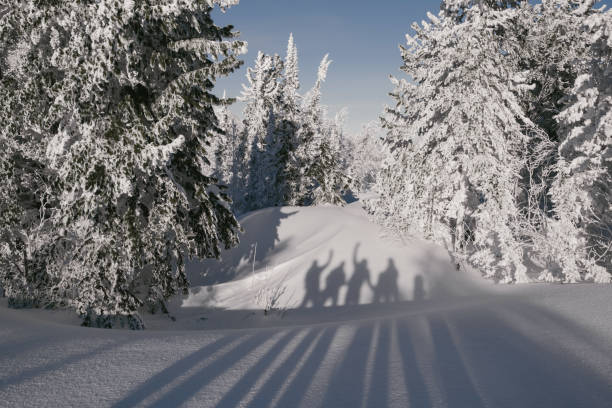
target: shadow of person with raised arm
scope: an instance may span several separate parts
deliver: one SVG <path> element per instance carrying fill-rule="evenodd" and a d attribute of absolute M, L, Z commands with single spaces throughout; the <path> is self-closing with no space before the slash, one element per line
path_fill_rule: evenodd
<path fill-rule="evenodd" d="M 421 275 L 416 275 L 414 279 L 413 300 L 416 301 L 421 301 L 425 300 L 426 294 L 424 287 L 424 283 L 423 278 Z"/>
<path fill-rule="evenodd" d="M 377 285 L 374 291 L 374 303 L 383 302 L 395 302 L 399 301 L 399 291 L 397 283 L 398 275 L 398 271 L 394 263 L 393 259 L 389 258 L 387 267 L 379 276 Z"/>
<path fill-rule="evenodd" d="M 322 306 L 326 303 L 327 299 L 331 299 L 332 306 L 337 306 L 338 302 L 339 292 L 340 288 L 345 284 L 346 280 L 344 269 L 344 260 L 340 265 L 335 268 L 327 275 L 326 280 L 326 284 L 325 288 L 322 293 Z"/>
<path fill-rule="evenodd" d="M 305 294 L 302 302 L 300 306 L 301 308 L 306 307 L 310 302 L 313 307 L 320 307 L 323 303 L 322 293 L 320 291 L 320 278 L 322 271 L 326 269 L 331 262 L 332 256 L 332 251 L 330 251 L 327 262 L 321 266 L 318 265 L 318 260 L 313 261 L 305 276 Z"/>
<path fill-rule="evenodd" d="M 364 283 L 367 283 L 370 288 L 374 290 L 373 286 L 370 280 L 370 273 L 368 268 L 368 264 L 366 259 L 359 261 L 357 259 L 357 253 L 360 245 L 359 243 L 354 247 L 353 258 L 354 271 L 349 281 L 345 301 L 345 305 L 354 305 L 359 304 L 361 288 Z"/>

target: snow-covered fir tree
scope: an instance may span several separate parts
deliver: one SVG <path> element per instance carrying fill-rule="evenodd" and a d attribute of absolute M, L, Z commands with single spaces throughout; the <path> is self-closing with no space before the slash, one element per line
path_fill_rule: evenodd
<path fill-rule="evenodd" d="M 210 18 L 213 6 L 225 7 L 238 3 L 234 0 L 182 1 L 148 1 L 42 2 L 22 0 L 3 15 L 0 27 L 0 43 L 10 44 L 13 59 L 21 51 L 24 64 L 3 75 L 2 138 L 17 140 L 24 151 L 34 152 L 30 146 L 39 145 L 35 159 L 43 170 L 9 168 L 12 187 L 25 178 L 34 179 L 40 172 L 54 176 L 48 190 L 33 190 L 39 222 L 48 219 L 53 227 L 47 241 L 50 247 L 33 263 L 46 276 L 44 302 L 71 305 L 85 318 L 85 324 L 112 325 L 115 316 L 125 316 L 133 328 L 142 326 L 137 310 L 144 305 L 156 310 L 171 295 L 186 290 L 185 257 L 217 257 L 220 247 L 235 244 L 238 225 L 226 202 L 226 197 L 206 171 L 206 143 L 218 126 L 212 105 L 220 101 L 211 92 L 216 77 L 231 73 L 240 63 L 236 56 L 244 51 L 245 43 L 236 40 L 231 27 L 217 27 Z M 24 217 L 16 214 L 11 223 L 3 225 L 3 234 L 9 233 L 15 248 L 25 245 L 29 230 L 17 222 Z M 16 296 L 24 295 L 17 286 L 26 271 L 16 266 L 3 274 L 3 286 Z M 3 261 L 15 255 L 15 249 L 3 247 Z M 26 205 L 18 202 L 22 213 Z"/>
<path fill-rule="evenodd" d="M 554 112 L 566 102 L 560 99 L 573 87 L 563 81 L 572 81 L 582 69 L 581 62 L 589 51 L 580 39 L 580 30 L 589 14 L 601 15 L 592 9 L 593 2 L 546 2 L 542 5 L 517 4 L 513 2 L 461 1 L 444 1 L 439 16 L 429 15 L 429 21 L 412 25 L 415 35 L 407 36 L 408 48 L 402 48 L 403 68 L 412 81 L 394 79 L 396 107 L 387 109 L 383 122 L 387 132 L 386 142 L 391 152 L 378 180 L 379 200 L 371 204 L 372 211 L 388 224 L 441 242 L 456 256 L 482 269 L 484 274 L 500 281 L 511 282 L 529 281 L 526 259 L 550 260 L 551 254 L 544 244 L 550 236 L 547 231 L 550 226 L 569 223 L 549 223 L 557 193 L 550 190 L 558 161 L 556 147 L 563 137 L 557 134 Z M 572 273 L 571 268 L 557 275 L 569 281 L 595 276 Z M 546 57 L 537 54 L 548 41 L 556 41 L 555 48 L 548 48 Z M 595 106 L 605 111 L 605 103 L 599 101 Z"/>
<path fill-rule="evenodd" d="M 342 204 L 342 193 L 347 187 L 348 180 L 342 168 L 340 147 L 343 134 L 340 124 L 326 118 L 325 108 L 321 103 L 321 90 L 330 62 L 326 56 L 321 63 L 314 87 L 303 97 L 298 93 L 299 82 L 297 49 L 291 35 L 288 43 L 286 60 L 260 52 L 253 67 L 247 70 L 248 85 L 244 85 L 241 100 L 246 102 L 237 159 L 244 160 L 243 167 L 247 169 L 234 183 L 239 186 L 233 198 L 236 211 L 243 212 L 271 206 L 286 205 L 306 205 L 326 203 Z"/>
<path fill-rule="evenodd" d="M 278 119 L 277 135 L 278 139 L 276 186 L 278 193 L 279 203 L 286 203 L 295 204 L 295 193 L 298 189 L 300 181 L 300 162 L 296 156 L 298 141 L 298 133 L 301 121 L 301 96 L 298 92 L 300 87 L 299 76 L 299 67 L 297 50 L 292 33 L 290 34 L 285 59 L 282 89 L 281 110 L 282 114 Z"/>
<path fill-rule="evenodd" d="M 402 48 L 403 68 L 415 81 L 395 80 L 396 88 L 394 95 L 398 102 L 397 109 L 389 111 L 386 126 L 402 128 L 388 136 L 388 142 L 394 152 L 392 167 L 401 167 L 400 172 L 384 171 L 382 181 L 390 189 L 381 201 L 380 213 L 392 214 L 393 222 L 408 226 L 415 232 L 442 243 L 453 252 L 461 253 L 470 245 L 479 249 L 471 254 L 471 261 L 481 267 L 489 275 L 500 280 L 526 280 L 526 269 L 523 263 L 523 247 L 518 237 L 520 235 L 516 191 L 519 185 L 519 174 L 524 164 L 522 154 L 525 143 L 524 126 L 533 126 L 522 113 L 511 88 L 514 70 L 506 61 L 497 41 L 492 41 L 496 31 L 504 27 L 504 21 L 490 18 L 474 19 L 462 16 L 471 23 L 457 23 L 454 18 L 429 16 L 431 23 L 424 22 L 422 26 L 413 25 L 416 35 L 407 37 L 409 48 Z M 486 9 L 472 11 L 487 13 Z"/>
<path fill-rule="evenodd" d="M 326 108 L 321 102 L 321 87 L 327 76 L 327 72 L 331 61 L 326 54 L 320 63 L 315 84 L 307 93 L 303 99 L 300 126 L 297 136 L 298 144 L 296 151 L 296 156 L 300 166 L 300 178 L 293 199 L 297 204 L 304 205 L 329 203 L 334 204 L 342 204 L 344 201 L 342 197 L 344 191 L 348 189 L 349 180 L 342 170 L 342 165 L 340 149 L 342 134 L 340 122 L 330 122 L 326 117 Z"/>
<path fill-rule="evenodd" d="M 216 113 L 219 121 L 218 126 L 219 130 L 211 142 L 209 150 L 212 154 L 210 161 L 210 172 L 226 189 L 228 196 L 233 197 L 237 195 L 240 188 L 238 181 L 241 174 L 245 171 L 242 168 L 244 161 L 238 152 L 243 134 L 240 120 L 230 112 L 229 107 L 235 100 L 226 98 L 224 93 L 221 104 Z"/>
<path fill-rule="evenodd" d="M 280 112 L 281 88 L 283 61 L 278 55 L 270 56 L 259 51 L 253 68 L 248 68 L 247 73 L 248 86 L 244 85 L 241 100 L 245 102 L 243 126 L 245 134 L 243 138 L 246 145 L 246 154 L 244 158 L 248 171 L 246 175 L 244 201 L 241 210 L 246 211 L 273 205 L 277 202 L 275 186 L 277 140 L 276 136 L 277 118 Z"/>
<path fill-rule="evenodd" d="M 566 99 L 566 108 L 556 117 L 560 124 L 560 143 L 558 147 L 558 161 L 550 197 L 554 210 L 554 215 L 548 224 L 547 241 L 553 244 L 548 247 L 552 258 L 557 259 L 564 274 L 571 282 L 589 278 L 599 282 L 609 282 L 611 278 L 609 267 L 612 263 L 612 179 L 612 12 L 593 14 L 585 20 L 580 33 L 590 44 L 590 52 L 585 71 L 579 75 Z M 547 271 L 553 277 L 559 274 Z"/>
<path fill-rule="evenodd" d="M 350 135 L 344 139 L 343 150 L 344 167 L 352 182 L 351 187 L 354 191 L 365 192 L 369 191 L 375 184 L 387 154 L 382 138 L 382 130 L 379 121 L 372 121 L 363 125 L 361 131 L 354 135 Z"/>

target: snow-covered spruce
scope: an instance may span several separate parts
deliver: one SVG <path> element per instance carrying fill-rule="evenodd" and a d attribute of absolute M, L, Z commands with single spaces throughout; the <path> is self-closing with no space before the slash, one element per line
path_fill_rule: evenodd
<path fill-rule="evenodd" d="M 29 0 L 22 0 L 0 16 L 2 83 L 0 108 L 2 153 L 3 199 L 0 279 L 9 298 L 46 305 L 63 304 L 74 307 L 87 323 L 108 326 L 119 320 L 127 320 L 132 327 L 143 326 L 137 310 L 144 305 L 156 310 L 170 296 L 188 288 L 184 268 L 185 257 L 215 257 L 220 247 L 235 244 L 238 224 L 228 207 L 226 195 L 206 172 L 206 147 L 218 124 L 212 106 L 220 101 L 210 91 L 217 76 L 230 74 L 240 63 L 236 56 L 245 50 L 245 43 L 236 40 L 230 27 L 216 27 L 210 16 L 213 6 L 229 7 L 237 0 L 177 1 L 137 1 L 55 2 L 51 5 Z"/>
<path fill-rule="evenodd" d="M 561 126 L 561 137 L 558 149 L 559 160 L 556 167 L 557 173 L 551 191 L 551 199 L 555 207 L 555 218 L 550 222 L 549 242 L 556 244 L 551 248 L 566 274 L 571 280 L 590 279 L 600 282 L 608 282 L 610 277 L 608 268 L 612 265 L 612 75 L 612 12 L 590 16 L 584 22 L 582 33 L 590 44 L 590 56 L 586 61 L 586 70 L 577 79 L 566 101 L 566 107 L 557 117 Z"/>
<path fill-rule="evenodd" d="M 526 273 L 534 261 L 542 265 L 542 278 L 572 281 L 584 279 L 609 280 L 610 276 L 602 267 L 609 263 L 600 253 L 606 253 L 610 238 L 610 222 L 600 216 L 610 204 L 603 204 L 590 220 L 598 219 L 597 242 L 588 246 L 580 236 L 593 235 L 575 216 L 568 215 L 562 203 L 569 198 L 562 190 L 560 180 L 564 173 L 564 133 L 559 133 L 556 120 L 568 117 L 565 113 L 556 118 L 550 114 L 568 103 L 560 98 L 570 93 L 572 83 L 585 68 L 584 60 L 593 52 L 592 39 L 605 38 L 605 28 L 585 36 L 585 24 L 595 17 L 602 27 L 609 27 L 610 12 L 604 14 L 592 9 L 593 2 L 545 1 L 537 6 L 507 2 L 444 1 L 439 16 L 429 15 L 429 22 L 412 25 L 415 35 L 407 36 L 408 48 L 402 48 L 403 68 L 413 81 L 394 79 L 396 107 L 387 109 L 383 122 L 387 130 L 386 142 L 392 152 L 378 179 L 379 200 L 371 204 L 372 211 L 387 225 L 428 237 L 443 244 L 458 257 L 480 268 L 486 276 L 505 282 L 521 282 L 533 279 Z M 589 178 L 588 171 L 603 175 L 598 183 L 600 203 L 609 203 L 609 172 L 604 171 L 605 151 L 594 149 L 596 165 L 583 167 L 576 176 Z M 576 197 L 589 196 L 589 182 L 579 186 L 574 183 Z M 607 112 L 605 97 L 596 101 L 595 111 Z M 601 68 L 607 62 L 605 51 L 598 61 Z M 609 136 L 609 127 L 603 126 L 601 133 Z M 590 248 L 599 248 L 598 257 Z"/>
<path fill-rule="evenodd" d="M 221 115 L 227 118 L 223 123 L 224 146 L 232 146 L 215 156 L 215 171 L 229 186 L 235 211 L 241 213 L 270 206 L 289 205 L 305 205 L 326 203 L 343 204 L 342 195 L 349 183 L 340 159 L 343 135 L 342 131 L 341 114 L 334 120 L 327 119 L 321 101 L 321 90 L 330 62 L 326 56 L 321 63 L 315 85 L 304 97 L 299 94 L 299 76 L 297 50 L 292 36 L 289 37 L 286 59 L 259 52 L 253 67 L 247 69 L 247 85 L 243 85 L 243 91 L 240 99 L 245 102 L 242 122 L 240 126 L 226 113 Z"/>
<path fill-rule="evenodd" d="M 380 121 L 372 121 L 363 125 L 359 133 L 343 138 L 343 143 L 342 148 L 343 152 L 341 159 L 345 170 L 351 181 L 351 189 L 358 192 L 368 192 L 375 186 L 377 178 L 381 171 L 385 159 L 388 154 L 382 138 L 382 130 L 380 125 Z"/>

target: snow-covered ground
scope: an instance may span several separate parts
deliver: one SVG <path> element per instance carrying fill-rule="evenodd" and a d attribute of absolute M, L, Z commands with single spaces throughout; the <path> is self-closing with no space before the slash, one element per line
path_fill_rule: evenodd
<path fill-rule="evenodd" d="M 443 250 L 422 242 L 392 238 L 368 221 L 357 202 L 347 207 L 271 208 L 249 214 L 241 220 L 245 230 L 241 246 L 223 254 L 223 262 L 194 262 L 188 266 L 194 286 L 189 295 L 169 303 L 175 321 L 163 316 L 144 316 L 148 329 L 142 332 L 79 328 L 77 318 L 65 311 L 9 310 L 3 298 L 0 307 L 0 407 L 28 406 L 73 407 L 101 406 L 298 407 L 611 407 L 612 399 L 612 287 L 604 284 L 497 286 L 454 270 Z M 273 301 L 275 309 L 264 315 L 263 309 Z"/>

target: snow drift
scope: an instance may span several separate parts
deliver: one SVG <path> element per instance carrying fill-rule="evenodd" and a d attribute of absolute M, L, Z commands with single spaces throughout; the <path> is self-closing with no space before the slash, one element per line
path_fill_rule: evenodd
<path fill-rule="evenodd" d="M 381 228 L 365 217 L 357 201 L 347 208 L 333 207 L 280 207 L 268 208 L 247 214 L 239 221 L 244 229 L 239 247 L 223 252 L 221 261 L 211 260 L 191 263 L 187 268 L 193 287 L 182 305 L 187 307 L 202 306 L 229 309 L 260 309 L 276 295 L 276 306 L 281 308 L 324 307 L 421 300 L 467 294 L 476 289 L 476 281 L 471 281 L 454 269 L 446 252 L 439 247 L 418 241 L 406 242 L 399 237 L 387 236 Z"/>

